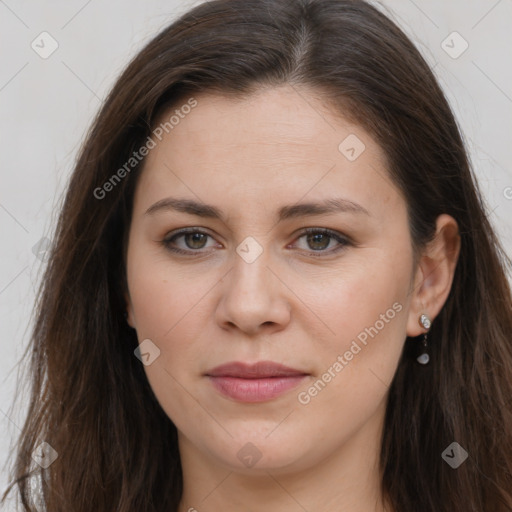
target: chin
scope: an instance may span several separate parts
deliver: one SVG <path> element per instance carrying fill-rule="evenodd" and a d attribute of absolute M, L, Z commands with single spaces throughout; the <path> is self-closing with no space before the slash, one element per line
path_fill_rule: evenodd
<path fill-rule="evenodd" d="M 305 464 L 309 447 L 303 440 L 287 438 L 277 435 L 276 432 L 270 434 L 266 433 L 259 436 L 252 433 L 237 435 L 229 441 L 229 445 L 223 450 L 214 449 L 217 455 L 230 470 L 246 474 L 264 474 L 269 471 L 274 472 L 283 472 L 300 469 L 301 465 Z"/>

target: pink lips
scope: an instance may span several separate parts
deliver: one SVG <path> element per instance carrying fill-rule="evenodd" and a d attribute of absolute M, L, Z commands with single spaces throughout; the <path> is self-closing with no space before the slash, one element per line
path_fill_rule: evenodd
<path fill-rule="evenodd" d="M 302 371 L 269 361 L 262 361 L 254 364 L 249 364 L 238 362 L 233 362 L 216 367 L 206 373 L 212 384 L 220 393 L 234 400 L 245 402 L 260 402 L 269 400 L 276 397 L 297 386 L 308 374 Z"/>

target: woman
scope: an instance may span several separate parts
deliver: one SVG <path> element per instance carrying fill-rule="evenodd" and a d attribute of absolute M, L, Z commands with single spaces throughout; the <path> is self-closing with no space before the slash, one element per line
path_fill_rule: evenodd
<path fill-rule="evenodd" d="M 512 511 L 512 315 L 505 256 L 488 221 L 454 117 L 429 67 L 401 30 L 375 8 L 359 0 L 216 0 L 196 7 L 158 35 L 133 60 L 117 82 L 92 127 L 72 175 L 40 297 L 32 345 L 33 397 L 18 449 L 15 477 L 24 510 L 73 511 L 192 511 L 245 510 L 392 511 Z M 32 484 L 41 488 L 40 497 L 31 492 Z"/>

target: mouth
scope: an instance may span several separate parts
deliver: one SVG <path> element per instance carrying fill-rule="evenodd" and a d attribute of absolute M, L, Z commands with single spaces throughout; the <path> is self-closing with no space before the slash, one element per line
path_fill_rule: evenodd
<path fill-rule="evenodd" d="M 205 375 L 209 379 L 214 388 L 223 395 L 235 401 L 254 403 L 267 401 L 275 398 L 296 387 L 307 377 L 309 373 L 269 361 L 261 361 L 254 364 L 250 364 L 239 362 L 228 363 L 217 367 L 209 371 Z"/>

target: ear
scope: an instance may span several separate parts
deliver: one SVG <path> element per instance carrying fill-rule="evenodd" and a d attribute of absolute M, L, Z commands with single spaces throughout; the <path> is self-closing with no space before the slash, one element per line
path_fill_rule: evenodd
<path fill-rule="evenodd" d="M 129 326 L 135 329 L 136 327 L 135 318 L 134 320 L 133 306 L 128 292 L 125 293 L 126 313 L 126 320 Z"/>
<path fill-rule="evenodd" d="M 426 331 L 419 323 L 420 314 L 427 314 L 431 321 L 438 315 L 446 301 L 451 288 L 460 250 L 460 236 L 457 222 L 450 215 L 442 214 L 436 220 L 436 233 L 434 239 L 426 245 L 416 269 L 407 323 L 407 335 L 411 337 L 418 336 Z"/>

